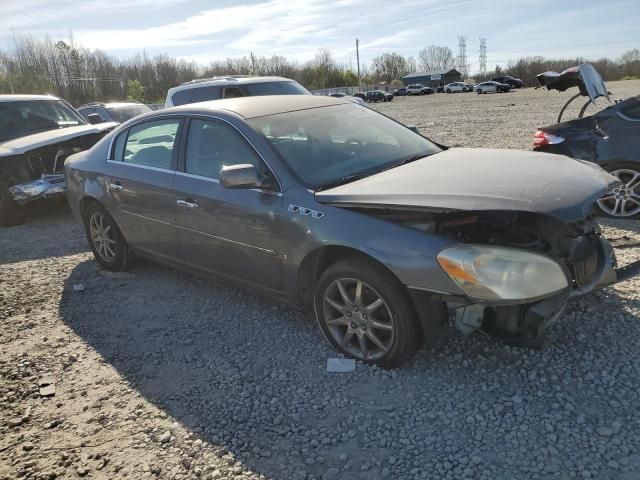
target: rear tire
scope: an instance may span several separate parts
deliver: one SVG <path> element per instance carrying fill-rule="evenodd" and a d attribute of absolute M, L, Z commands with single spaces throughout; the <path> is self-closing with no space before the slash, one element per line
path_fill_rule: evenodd
<path fill-rule="evenodd" d="M 86 235 L 97 262 L 104 268 L 111 271 L 123 271 L 129 269 L 133 264 L 134 256 L 119 228 L 114 220 L 108 212 L 100 205 L 96 201 L 87 206 L 83 215 L 84 219 Z"/>
<path fill-rule="evenodd" d="M 314 295 L 314 305 L 317 322 L 324 336 L 337 351 L 354 358 L 386 368 L 396 368 L 407 362 L 416 352 L 420 338 L 420 329 L 415 309 L 406 289 L 396 278 L 382 267 L 368 260 L 358 257 L 349 257 L 333 264 L 324 271 L 317 282 Z"/>
<path fill-rule="evenodd" d="M 24 207 L 19 204 L 12 198 L 10 193 L 6 187 L 0 185 L 0 227 L 6 227 L 18 225 L 23 223 L 25 219 L 25 214 Z"/>

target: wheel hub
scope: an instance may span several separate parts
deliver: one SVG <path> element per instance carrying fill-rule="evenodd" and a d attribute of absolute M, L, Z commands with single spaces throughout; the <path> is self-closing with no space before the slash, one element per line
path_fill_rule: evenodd
<path fill-rule="evenodd" d="M 323 313 L 325 322 L 333 339 L 352 356 L 365 360 L 373 360 L 383 357 L 389 350 L 393 342 L 394 334 L 393 318 L 387 305 L 380 295 L 367 284 L 357 279 L 339 279 L 330 284 L 325 293 Z"/>
<path fill-rule="evenodd" d="M 108 262 L 114 261 L 116 255 L 115 248 L 116 243 L 109 223 L 101 213 L 97 212 L 91 216 L 89 223 L 89 231 L 91 239 L 95 249 L 102 259 Z"/>
<path fill-rule="evenodd" d="M 614 188 L 598 200 L 598 206 L 606 213 L 615 217 L 629 217 L 634 216 L 640 213 L 640 192 L 635 191 L 640 189 L 640 172 L 630 169 L 621 169 L 609 172 L 616 176 L 623 184 Z"/>

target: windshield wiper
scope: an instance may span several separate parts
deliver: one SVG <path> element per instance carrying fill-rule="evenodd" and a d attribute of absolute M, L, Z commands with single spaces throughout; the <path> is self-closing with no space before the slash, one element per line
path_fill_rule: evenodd
<path fill-rule="evenodd" d="M 328 189 L 342 185 L 364 178 L 368 177 L 372 174 L 368 173 L 360 173 L 356 174 L 344 176 L 339 179 L 323 184 L 316 188 L 316 192 Z"/>
<path fill-rule="evenodd" d="M 393 168 L 398 166 L 407 164 L 421 159 L 426 157 L 430 155 L 431 154 L 420 153 L 418 154 L 412 155 L 402 159 L 394 163 L 390 168 Z"/>

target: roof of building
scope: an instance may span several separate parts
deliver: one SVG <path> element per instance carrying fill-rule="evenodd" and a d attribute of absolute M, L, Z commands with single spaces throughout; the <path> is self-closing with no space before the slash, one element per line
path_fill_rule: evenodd
<path fill-rule="evenodd" d="M 436 75 L 444 75 L 452 73 L 459 74 L 461 73 L 454 68 L 450 69 L 446 69 L 423 72 L 417 72 L 411 73 L 401 78 L 406 79 L 421 77 Z"/>

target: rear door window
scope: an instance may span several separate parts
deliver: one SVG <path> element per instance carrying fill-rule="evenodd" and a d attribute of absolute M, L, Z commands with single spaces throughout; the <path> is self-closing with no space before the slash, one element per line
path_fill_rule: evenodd
<path fill-rule="evenodd" d="M 180 123 L 180 119 L 172 118 L 146 122 L 141 124 L 136 125 L 130 128 L 127 137 L 122 159 L 126 163 L 141 165 L 165 169 L 171 169 L 172 163 L 173 152 L 178 130 Z M 119 137 L 115 149 L 117 153 Z"/>
<path fill-rule="evenodd" d="M 196 88 L 194 97 L 193 102 L 198 102 L 214 100 L 220 99 L 220 87 L 212 86 L 206 87 Z"/>
<path fill-rule="evenodd" d="M 234 98 L 243 97 L 244 95 L 240 88 L 236 87 L 228 87 L 224 89 L 224 98 Z"/>

